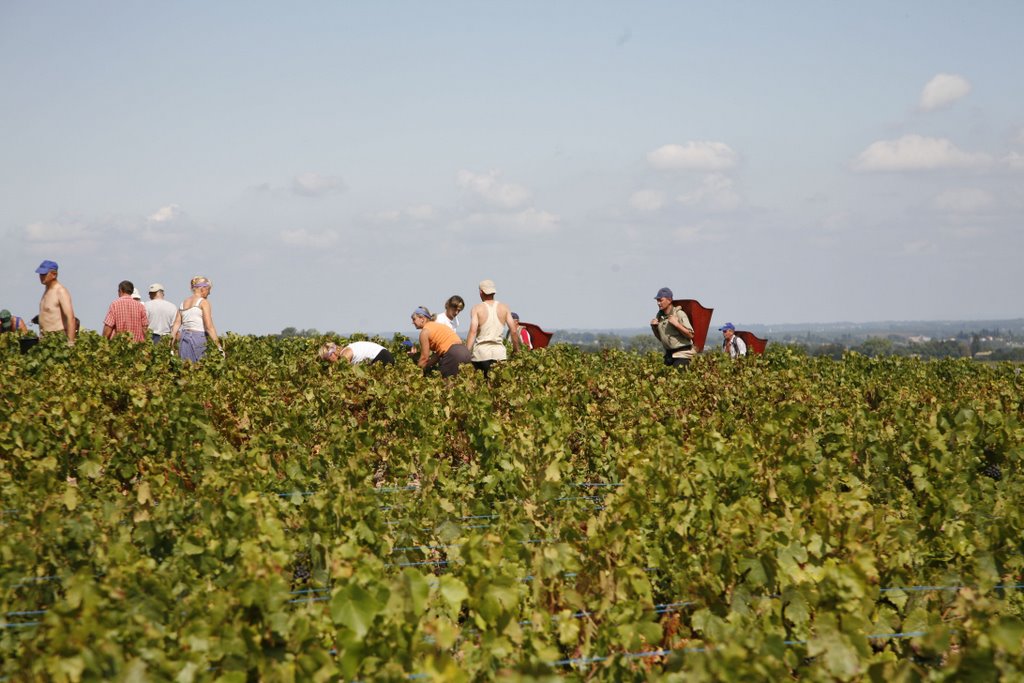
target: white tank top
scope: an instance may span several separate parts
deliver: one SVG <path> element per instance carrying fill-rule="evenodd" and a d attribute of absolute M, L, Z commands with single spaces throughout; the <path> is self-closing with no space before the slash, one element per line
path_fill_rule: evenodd
<path fill-rule="evenodd" d="M 507 355 L 505 347 L 501 337 L 504 327 L 504 322 L 499 319 L 497 312 L 499 302 L 495 300 L 483 302 L 488 314 L 480 326 L 472 350 L 471 359 L 475 361 L 492 360 L 505 360 Z"/>
<path fill-rule="evenodd" d="M 197 297 L 192 306 L 186 309 L 184 306 L 184 301 L 179 309 L 181 314 L 181 331 L 204 332 L 205 330 L 201 306 L 202 297 Z"/>

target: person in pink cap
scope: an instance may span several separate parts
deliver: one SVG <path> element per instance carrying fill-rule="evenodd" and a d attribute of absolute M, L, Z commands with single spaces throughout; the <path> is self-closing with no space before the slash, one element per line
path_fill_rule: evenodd
<path fill-rule="evenodd" d="M 178 352 L 181 359 L 195 362 L 201 360 L 205 354 L 208 339 L 214 344 L 223 356 L 224 350 L 220 342 L 212 316 L 212 308 L 207 299 L 212 288 L 212 283 L 207 277 L 195 276 L 190 283 L 192 295 L 183 301 L 173 324 L 171 334 L 178 346 Z"/>

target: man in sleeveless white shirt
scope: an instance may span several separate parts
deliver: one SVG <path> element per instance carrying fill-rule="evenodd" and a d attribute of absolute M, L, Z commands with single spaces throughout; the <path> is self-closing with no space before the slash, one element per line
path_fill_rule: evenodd
<path fill-rule="evenodd" d="M 494 282 L 488 279 L 479 282 L 479 291 L 481 303 L 474 306 L 471 311 L 471 321 L 466 345 L 471 352 L 471 363 L 487 377 L 490 369 L 495 362 L 506 359 L 507 355 L 503 340 L 505 326 L 509 328 L 514 351 L 518 351 L 520 347 L 519 325 L 512 316 L 509 307 L 495 299 L 496 288 Z"/>

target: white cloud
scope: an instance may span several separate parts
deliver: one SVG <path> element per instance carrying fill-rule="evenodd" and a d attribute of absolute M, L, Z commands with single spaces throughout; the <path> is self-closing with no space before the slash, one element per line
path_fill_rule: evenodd
<path fill-rule="evenodd" d="M 964 152 L 947 139 L 926 137 L 914 134 L 910 134 L 893 141 L 876 141 L 859 154 L 852 164 L 853 169 L 859 171 L 890 171 L 931 170 L 947 168 L 962 168 L 983 166 L 991 163 L 991 157 L 985 154 Z"/>
<path fill-rule="evenodd" d="M 1020 129 L 1019 129 L 1013 140 L 1014 143 L 1020 145 L 1024 145 L 1024 126 Z"/>
<path fill-rule="evenodd" d="M 1024 154 L 1014 151 L 1003 158 L 1003 162 L 1012 170 L 1024 170 Z"/>
<path fill-rule="evenodd" d="M 149 222 L 162 223 L 173 220 L 181 215 L 181 211 L 178 205 L 172 204 L 160 208 L 148 217 Z"/>
<path fill-rule="evenodd" d="M 735 209 L 740 205 L 741 201 L 739 194 L 735 191 L 733 180 L 722 174 L 716 173 L 705 176 L 700 187 L 677 198 L 681 204 L 689 206 L 702 206 L 709 209 L 719 211 L 730 211 Z"/>
<path fill-rule="evenodd" d="M 406 208 L 405 213 L 410 217 L 417 220 L 430 220 L 436 215 L 436 211 L 434 207 L 428 204 L 423 204 L 421 205 L 416 205 Z"/>
<path fill-rule="evenodd" d="M 686 226 L 674 229 L 672 235 L 677 243 L 688 244 L 698 242 L 702 240 L 700 228 L 693 226 Z"/>
<path fill-rule="evenodd" d="M 54 221 L 43 221 L 30 224 L 25 228 L 25 239 L 30 242 L 76 242 L 85 241 L 95 236 L 90 233 L 89 227 L 85 222 L 75 219 L 63 219 Z"/>
<path fill-rule="evenodd" d="M 483 227 L 494 230 L 520 234 L 538 234 L 554 232 L 561 226 L 561 219 L 557 214 L 533 208 L 529 208 L 518 212 L 510 213 L 477 213 L 469 216 L 464 220 L 465 225 Z"/>
<path fill-rule="evenodd" d="M 937 249 L 936 245 L 932 242 L 927 240 L 918 240 L 905 243 L 903 249 L 905 253 L 914 255 L 919 254 L 924 254 L 936 251 Z"/>
<path fill-rule="evenodd" d="M 27 242 L 67 245 L 76 244 L 94 246 L 113 240 L 124 245 L 136 246 L 140 243 L 167 245 L 182 242 L 194 225 L 177 204 L 171 204 L 159 208 L 147 216 L 112 214 L 89 219 L 77 218 L 60 218 L 55 220 L 35 222 L 25 227 L 24 235 Z"/>
<path fill-rule="evenodd" d="M 647 212 L 656 211 L 664 206 L 665 202 L 665 198 L 664 193 L 656 190 L 645 189 L 634 192 L 630 197 L 629 203 L 632 208 L 639 211 Z"/>
<path fill-rule="evenodd" d="M 660 170 L 693 170 L 716 171 L 725 170 L 736 166 L 738 155 L 726 143 L 705 141 L 690 141 L 683 145 L 671 144 L 660 147 L 648 153 L 647 159 L 651 166 Z"/>
<path fill-rule="evenodd" d="M 946 107 L 969 94 L 972 88 L 971 83 L 965 78 L 960 75 L 940 73 L 931 79 L 925 86 L 921 94 L 919 105 L 922 110 L 929 111 Z"/>
<path fill-rule="evenodd" d="M 823 231 L 831 233 L 840 232 L 848 228 L 851 223 L 851 215 L 849 212 L 841 211 L 826 215 L 821 219 L 820 226 Z"/>
<path fill-rule="evenodd" d="M 421 204 L 406 207 L 402 209 L 386 209 L 365 215 L 366 219 L 373 223 L 382 224 L 391 224 L 398 223 L 410 220 L 422 222 L 436 219 L 439 213 L 437 208 L 428 204 Z"/>
<path fill-rule="evenodd" d="M 682 225 L 672 230 L 672 238 L 677 244 L 686 245 L 697 244 L 703 242 L 720 242 L 724 239 L 722 234 L 709 230 L 707 227 L 698 225 Z"/>
<path fill-rule="evenodd" d="M 952 237 L 959 239 L 972 240 L 977 240 L 988 236 L 993 233 L 990 228 L 974 225 L 961 225 L 947 228 L 945 232 Z"/>
<path fill-rule="evenodd" d="M 317 197 L 342 192 L 345 188 L 344 184 L 340 178 L 324 175 L 314 172 L 307 172 L 297 175 L 292 181 L 292 192 L 299 195 L 309 197 Z"/>
<path fill-rule="evenodd" d="M 367 216 L 369 220 L 375 223 L 393 223 L 399 221 L 402 216 L 402 211 L 395 209 L 388 209 L 384 210 L 378 211 Z"/>
<path fill-rule="evenodd" d="M 467 170 L 460 170 L 457 174 L 456 181 L 458 186 L 471 192 L 493 206 L 505 209 L 513 209 L 523 205 L 530 197 L 530 192 L 523 186 L 510 183 L 503 183 L 499 181 L 500 171 L 492 170 L 482 174 L 478 174 Z"/>
<path fill-rule="evenodd" d="M 944 192 L 934 198 L 933 204 L 937 210 L 955 213 L 971 213 L 991 207 L 994 203 L 995 198 L 993 194 L 986 190 L 975 188 L 959 188 Z"/>
<path fill-rule="evenodd" d="M 312 232 L 304 229 L 289 230 L 281 231 L 280 236 L 281 241 L 291 246 L 302 247 L 308 247 L 320 249 L 330 247 L 336 244 L 340 240 L 337 231 L 329 230 L 318 232 Z"/>

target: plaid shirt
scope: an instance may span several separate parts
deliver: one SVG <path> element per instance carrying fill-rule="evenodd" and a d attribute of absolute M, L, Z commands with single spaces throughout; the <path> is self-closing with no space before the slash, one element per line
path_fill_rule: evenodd
<path fill-rule="evenodd" d="M 141 302 L 135 300 L 129 296 L 122 296 L 111 303 L 104 321 L 104 325 L 113 328 L 115 335 L 122 332 L 130 333 L 134 341 L 141 342 L 145 340 L 148 327 L 148 320 L 145 308 Z"/>

